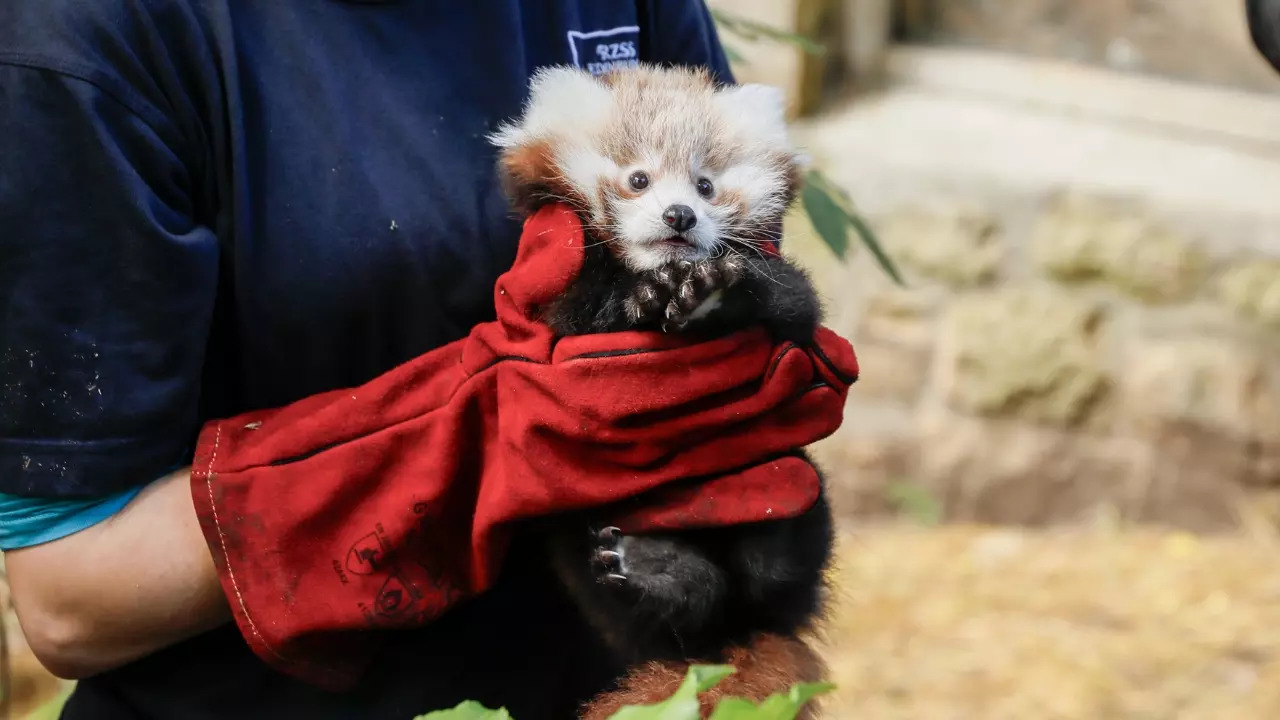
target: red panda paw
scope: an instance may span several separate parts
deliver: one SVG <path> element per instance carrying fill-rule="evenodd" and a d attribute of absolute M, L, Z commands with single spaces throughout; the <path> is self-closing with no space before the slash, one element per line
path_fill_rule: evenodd
<path fill-rule="evenodd" d="M 640 274 L 629 296 L 624 301 L 628 316 L 632 322 L 642 325 L 656 324 L 665 332 L 680 332 L 691 322 L 706 316 L 717 308 L 720 302 L 715 296 L 737 284 L 745 274 L 746 262 L 734 255 L 719 258 L 699 261 L 674 260 L 652 270 Z"/>

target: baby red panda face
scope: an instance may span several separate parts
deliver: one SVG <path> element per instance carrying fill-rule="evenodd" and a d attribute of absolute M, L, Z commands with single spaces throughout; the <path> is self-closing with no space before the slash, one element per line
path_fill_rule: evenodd
<path fill-rule="evenodd" d="M 520 122 L 503 125 L 491 138 L 501 150 L 503 185 L 526 213 L 544 202 L 563 201 L 577 207 L 591 235 L 606 242 L 632 270 L 648 270 L 674 259 L 700 260 L 727 252 L 749 252 L 761 243 L 776 239 L 782 216 L 798 191 L 806 160 L 789 146 L 782 93 L 760 84 L 716 88 L 704 71 L 641 66 L 599 78 L 572 68 L 541 70 L 532 81 L 530 99 Z"/>

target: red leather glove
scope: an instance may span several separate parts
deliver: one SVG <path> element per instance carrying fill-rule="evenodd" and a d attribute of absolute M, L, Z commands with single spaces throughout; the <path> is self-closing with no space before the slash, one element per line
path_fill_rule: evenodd
<path fill-rule="evenodd" d="M 833 433 L 842 420 L 846 392 L 859 370 L 850 344 L 824 329 L 810 348 L 774 344 L 759 330 L 701 343 L 655 333 L 629 332 L 558 339 L 537 319 L 537 310 L 568 288 L 582 264 L 583 237 L 578 217 L 565 207 L 549 206 L 526 222 L 516 262 L 494 288 L 498 320 L 478 326 L 465 338 L 431 351 L 356 388 L 328 392 L 279 408 L 208 423 L 199 435 L 191 484 L 198 515 L 240 629 L 255 652 L 275 668 L 326 688 L 341 689 L 355 681 L 373 649 L 370 629 L 423 624 L 493 584 L 515 523 L 526 518 L 617 503 L 616 524 L 625 531 L 724 524 L 797 515 L 814 503 L 820 487 L 812 466 L 786 453 Z"/>

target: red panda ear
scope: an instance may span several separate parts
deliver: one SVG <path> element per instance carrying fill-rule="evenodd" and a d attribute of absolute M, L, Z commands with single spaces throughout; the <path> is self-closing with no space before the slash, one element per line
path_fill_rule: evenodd
<path fill-rule="evenodd" d="M 499 165 L 499 181 L 504 192 L 518 210 L 530 214 L 541 205 L 559 194 L 551 184 L 556 175 L 554 164 L 554 151 L 549 141 L 541 140 L 510 147 L 501 154 Z"/>
<path fill-rule="evenodd" d="M 488 138 L 500 150 L 499 177 L 504 191 L 516 207 L 527 212 L 554 199 L 573 202 L 581 212 L 588 210 L 588 203 L 562 174 L 555 161 L 555 142 L 570 142 L 563 135 L 605 125 L 612 110 L 612 95 L 607 85 L 588 72 L 569 66 L 551 66 L 537 70 L 530 79 L 530 93 L 520 118 L 503 122 Z"/>
<path fill-rule="evenodd" d="M 789 152 L 777 152 L 772 155 L 771 167 L 782 179 L 782 199 L 785 205 L 789 206 L 799 197 L 805 186 L 811 162 L 808 156 L 801 153 Z"/>
<path fill-rule="evenodd" d="M 756 142 L 773 147 L 784 147 L 788 142 L 787 100 L 782 90 L 774 86 L 755 83 L 729 85 L 716 90 L 712 97 L 716 108 L 735 133 L 751 142 Z"/>

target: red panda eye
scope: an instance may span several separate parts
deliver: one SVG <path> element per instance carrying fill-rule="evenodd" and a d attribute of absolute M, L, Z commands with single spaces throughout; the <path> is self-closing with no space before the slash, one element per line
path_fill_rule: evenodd
<path fill-rule="evenodd" d="M 632 173 L 629 179 L 629 183 L 632 189 L 638 191 L 645 189 L 649 183 L 649 177 L 644 171 L 637 171 Z"/>
<path fill-rule="evenodd" d="M 696 186 L 698 193 L 704 197 L 710 197 L 714 191 L 714 187 L 710 181 L 704 178 L 697 180 Z"/>

